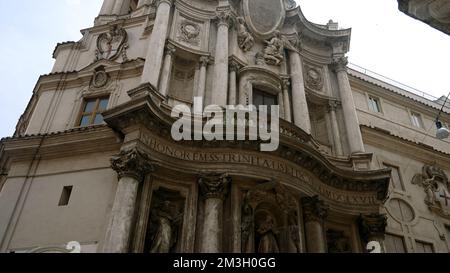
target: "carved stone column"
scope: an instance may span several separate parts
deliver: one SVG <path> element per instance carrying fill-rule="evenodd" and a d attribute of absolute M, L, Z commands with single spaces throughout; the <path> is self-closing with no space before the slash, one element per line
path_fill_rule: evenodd
<path fill-rule="evenodd" d="M 289 94 L 290 83 L 290 79 L 288 78 L 284 78 L 282 83 L 283 93 L 283 98 L 284 104 L 283 102 L 284 110 L 284 119 L 289 122 L 293 122 L 292 121 L 291 102 Z"/>
<path fill-rule="evenodd" d="M 290 66 L 291 72 L 292 96 L 292 100 L 294 121 L 295 125 L 296 125 L 305 131 L 306 133 L 311 134 L 311 125 L 304 83 L 303 68 L 301 59 L 300 55 L 297 51 L 289 51 Z"/>
<path fill-rule="evenodd" d="M 344 116 L 345 118 L 345 123 L 350 149 L 351 154 L 362 153 L 366 152 L 363 144 L 361 131 L 353 96 L 347 72 L 347 66 L 348 62 L 347 58 L 343 57 L 334 60 L 334 68 L 337 74 L 338 81 Z"/>
<path fill-rule="evenodd" d="M 104 0 L 100 13 L 100 16 L 105 15 L 111 15 L 113 12 L 113 10 L 116 0 Z"/>
<path fill-rule="evenodd" d="M 163 68 L 161 76 L 160 87 L 160 92 L 163 96 L 167 96 L 169 91 L 171 75 L 173 62 L 173 56 L 176 50 L 175 47 L 170 44 L 166 46 L 164 62 Z"/>
<path fill-rule="evenodd" d="M 104 253 L 125 253 L 129 251 L 130 238 L 136 207 L 136 203 L 138 195 L 138 189 L 139 185 L 147 174 L 154 171 L 154 166 L 148 159 L 146 155 L 135 149 L 129 151 L 123 152 L 118 156 L 111 159 L 112 167 L 118 174 L 119 180 L 111 214 L 111 216 L 103 249 Z"/>
<path fill-rule="evenodd" d="M 197 97 L 203 98 L 202 99 L 203 105 L 201 105 L 201 109 L 197 109 L 203 111 L 204 107 L 204 102 L 206 90 L 206 85 L 207 67 L 210 61 L 210 58 L 206 56 L 202 56 L 203 57 L 200 57 L 199 67 L 200 65 L 199 79 L 199 83 Z"/>
<path fill-rule="evenodd" d="M 148 49 L 141 82 L 142 84 L 149 83 L 155 87 L 158 87 L 158 83 L 160 78 L 161 70 L 163 59 L 164 49 L 167 36 L 170 18 L 171 9 L 173 0 L 159 0 L 154 24 L 149 43 L 148 44 Z"/>
<path fill-rule="evenodd" d="M 327 237 L 324 231 L 324 221 L 328 214 L 328 206 L 325 205 L 323 201 L 320 200 L 318 196 L 313 197 L 302 198 L 303 211 L 304 215 L 307 249 L 309 253 L 326 253 L 327 251 L 325 238 Z"/>
<path fill-rule="evenodd" d="M 384 243 L 387 224 L 387 219 L 386 215 L 378 214 L 372 214 L 370 215 L 361 215 L 359 219 L 359 224 L 360 234 L 364 243 L 368 243 L 374 241 L 380 243 L 382 253 L 386 252 Z"/>
<path fill-rule="evenodd" d="M 201 250 L 202 253 L 220 253 L 222 246 L 222 226 L 223 224 L 221 220 L 223 215 L 223 203 L 229 191 L 229 186 L 231 182 L 231 178 L 226 175 L 211 174 L 203 176 L 199 179 L 199 183 L 201 194 L 205 200 L 205 207 L 203 227 L 203 232 Z"/>
<path fill-rule="evenodd" d="M 223 9 L 218 9 L 216 19 L 218 27 L 216 44 L 215 57 L 214 80 L 214 84 L 212 90 L 212 104 L 218 105 L 223 107 L 227 105 L 228 84 L 229 54 L 229 28 L 231 24 L 231 14 L 228 8 Z"/>
<path fill-rule="evenodd" d="M 330 101 L 329 105 L 328 110 L 330 114 L 331 123 L 333 138 L 335 151 L 336 155 L 341 156 L 343 155 L 343 150 L 341 137 L 339 129 L 339 126 L 336 113 L 337 108 L 340 106 L 340 103 L 336 101 Z"/>
<path fill-rule="evenodd" d="M 231 105 L 237 105 L 237 73 L 240 67 L 238 63 L 234 61 L 231 61 L 229 68 L 230 72 L 229 79 L 229 91 L 228 104 Z"/>
<path fill-rule="evenodd" d="M 112 13 L 115 15 L 123 15 L 127 13 L 128 12 L 128 8 L 130 5 L 130 0 L 116 0 Z"/>

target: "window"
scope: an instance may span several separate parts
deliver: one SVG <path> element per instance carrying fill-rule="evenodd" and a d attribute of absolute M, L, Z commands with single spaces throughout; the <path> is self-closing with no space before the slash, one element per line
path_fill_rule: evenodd
<path fill-rule="evenodd" d="M 254 89 L 253 92 L 253 105 L 258 108 L 260 106 L 269 106 L 268 109 L 269 112 L 271 110 L 270 106 L 273 106 L 278 105 L 278 100 L 277 96 L 257 89 Z"/>
<path fill-rule="evenodd" d="M 59 207 L 68 206 L 73 189 L 73 186 L 67 186 L 63 188 L 63 189 L 59 203 Z"/>
<path fill-rule="evenodd" d="M 404 188 L 403 181 L 402 181 L 399 168 L 397 167 L 386 164 L 383 165 L 387 168 L 391 168 L 392 169 L 391 178 L 391 184 L 394 189 L 403 191 L 405 190 Z"/>
<path fill-rule="evenodd" d="M 369 108 L 372 112 L 381 113 L 381 107 L 380 100 L 376 98 L 372 97 L 369 96 Z"/>
<path fill-rule="evenodd" d="M 406 253 L 406 249 L 404 241 L 404 238 L 399 236 L 394 235 L 386 234 L 385 242 L 386 248 L 387 253 Z"/>
<path fill-rule="evenodd" d="M 418 128 L 422 128 L 424 127 L 423 124 L 421 116 L 419 113 L 412 112 L 411 115 L 411 117 L 412 125 Z"/>
<path fill-rule="evenodd" d="M 103 123 L 104 122 L 102 114 L 107 108 L 109 100 L 108 98 L 94 98 L 96 99 L 91 99 L 85 100 L 79 124 L 80 127 L 84 127 L 92 125 L 98 125 Z"/>
<path fill-rule="evenodd" d="M 416 242 L 416 253 L 434 253 L 433 246 L 433 245 L 428 243 L 417 241 Z"/>

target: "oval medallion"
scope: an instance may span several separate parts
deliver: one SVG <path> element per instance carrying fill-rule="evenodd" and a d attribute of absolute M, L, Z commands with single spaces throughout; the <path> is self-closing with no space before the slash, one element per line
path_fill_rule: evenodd
<path fill-rule="evenodd" d="M 256 35 L 261 37 L 266 38 L 272 34 L 276 30 L 284 23 L 285 15 L 285 9 L 283 0 L 244 0 L 243 3 L 244 7 L 244 11 L 248 26 L 252 31 Z"/>

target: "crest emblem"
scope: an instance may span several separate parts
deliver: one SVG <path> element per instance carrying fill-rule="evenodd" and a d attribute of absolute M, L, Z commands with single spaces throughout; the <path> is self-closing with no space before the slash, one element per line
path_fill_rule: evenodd
<path fill-rule="evenodd" d="M 118 26 L 114 26 L 109 32 L 101 34 L 98 38 L 97 42 L 97 46 L 96 55 L 97 60 L 105 59 L 109 60 L 113 60 L 117 59 L 120 55 L 127 47 L 128 34 L 127 34 L 126 30 Z"/>
<path fill-rule="evenodd" d="M 275 31 L 279 29 L 284 22 L 286 14 L 284 0 L 243 0 L 243 7 L 246 20 L 250 30 L 257 36 L 266 39 L 271 37 Z"/>

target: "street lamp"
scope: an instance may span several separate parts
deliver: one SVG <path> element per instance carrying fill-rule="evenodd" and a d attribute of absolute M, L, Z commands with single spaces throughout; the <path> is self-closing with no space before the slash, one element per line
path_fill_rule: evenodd
<path fill-rule="evenodd" d="M 450 137 L 450 130 L 447 128 L 445 128 L 440 120 L 440 117 L 447 102 L 449 97 L 450 97 L 450 92 L 449 94 L 444 102 L 442 109 L 440 111 L 436 120 L 437 131 L 436 136 L 438 139 L 443 140 Z"/>

